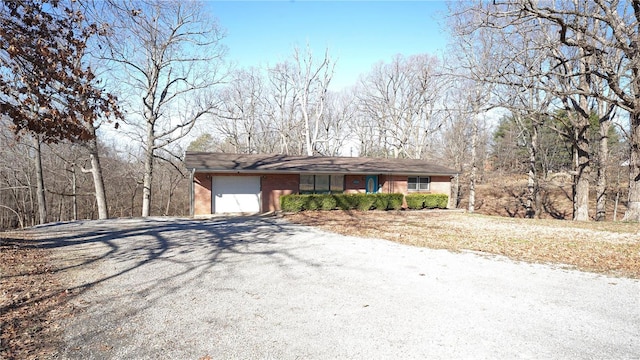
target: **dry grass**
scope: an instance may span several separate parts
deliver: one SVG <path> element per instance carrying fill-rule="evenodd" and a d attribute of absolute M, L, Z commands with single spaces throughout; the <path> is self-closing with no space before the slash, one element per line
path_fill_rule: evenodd
<path fill-rule="evenodd" d="M 0 234 L 0 359 L 47 359 L 55 356 L 56 351 L 60 346 L 61 330 L 60 326 L 61 320 L 70 315 L 70 309 L 67 305 L 67 294 L 63 285 L 59 280 L 50 264 L 50 254 L 48 250 L 31 246 L 27 240 L 12 238 L 3 238 L 4 234 Z"/>
<path fill-rule="evenodd" d="M 475 207 L 476 213 L 508 217 L 525 218 L 525 205 L 527 201 L 527 180 L 525 176 L 519 176 L 514 175 L 500 176 L 494 172 L 487 181 L 476 186 L 476 200 Z M 572 187 L 570 182 L 544 181 L 540 180 L 540 217 L 546 219 L 553 219 L 570 220 L 573 214 L 572 195 Z M 606 220 L 612 220 L 614 216 L 616 192 L 613 188 L 607 193 Z M 464 183 L 461 195 L 459 209 L 466 209 L 468 205 L 468 188 Z M 592 189 L 589 196 L 589 207 L 592 220 L 595 215 L 596 199 L 595 189 Z M 622 218 L 626 209 L 626 201 L 620 201 L 617 208 L 617 221 Z M 621 185 L 622 191 L 620 199 L 626 199 L 626 186 Z"/>
<path fill-rule="evenodd" d="M 503 255 L 515 260 L 540 263 L 564 264 L 581 270 L 625 277 L 640 278 L 640 224 L 615 222 L 576 222 L 557 220 L 536 220 L 479 215 L 450 211 L 425 211 L 353 212 L 332 211 L 328 212 L 306 212 L 283 215 L 289 221 L 314 226 L 346 235 L 381 238 L 410 245 L 455 251 L 468 250 Z"/>

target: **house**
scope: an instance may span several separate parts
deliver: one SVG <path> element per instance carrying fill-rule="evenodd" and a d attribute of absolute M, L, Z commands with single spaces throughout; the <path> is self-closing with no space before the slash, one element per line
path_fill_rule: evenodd
<path fill-rule="evenodd" d="M 208 215 L 218 213 L 260 213 L 280 210 L 280 196 L 288 194 L 303 193 L 401 193 L 406 194 L 415 192 L 451 194 L 451 178 L 458 173 L 454 170 L 422 160 L 373 158 L 238 154 L 198 152 L 187 152 L 184 161 L 191 174 L 191 212 L 193 216 Z"/>

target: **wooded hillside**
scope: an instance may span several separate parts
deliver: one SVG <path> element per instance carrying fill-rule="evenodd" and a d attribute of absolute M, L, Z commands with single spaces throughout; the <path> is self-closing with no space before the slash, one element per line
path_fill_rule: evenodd
<path fill-rule="evenodd" d="M 475 3 L 453 2 L 445 24 L 451 41 L 445 54 L 400 54 L 364 70 L 356 85 L 337 92 L 329 89 L 339 60 L 329 49 L 315 54 L 309 46 L 294 46 L 289 56 L 278 63 L 246 68 L 228 63 L 224 27 L 203 3 L 175 1 L 80 1 L 20 0 L 0 4 L 0 159 L 0 228 L 22 227 L 46 222 L 123 216 L 188 215 L 188 179 L 181 161 L 185 150 L 255 153 L 421 158 L 442 164 L 461 172 L 453 181 L 452 195 L 461 208 L 510 216 L 539 217 L 549 216 L 583 221 L 612 219 L 616 207 L 616 220 L 640 221 L 640 51 L 634 44 L 640 43 L 640 8 L 631 0 L 591 0 L 538 2 L 511 0 Z"/>

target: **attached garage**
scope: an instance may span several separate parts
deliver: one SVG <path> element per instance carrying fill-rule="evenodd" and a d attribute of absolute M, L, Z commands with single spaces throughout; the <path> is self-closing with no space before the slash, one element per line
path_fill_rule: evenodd
<path fill-rule="evenodd" d="M 260 176 L 212 176 L 212 212 L 217 214 L 220 213 L 257 213 L 261 212 L 261 201 Z"/>

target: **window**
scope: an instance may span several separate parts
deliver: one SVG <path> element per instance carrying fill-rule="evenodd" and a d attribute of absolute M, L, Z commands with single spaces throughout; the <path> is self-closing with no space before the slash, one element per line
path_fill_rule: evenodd
<path fill-rule="evenodd" d="M 342 193 L 344 190 L 344 175 L 304 175 L 300 174 L 300 182 L 299 191 L 301 194 L 320 193 Z"/>
<path fill-rule="evenodd" d="M 332 175 L 331 178 L 331 182 L 330 186 L 332 194 L 333 193 L 342 193 L 344 190 L 344 176 L 340 175 Z"/>
<path fill-rule="evenodd" d="M 408 191 L 428 191 L 430 188 L 430 177 L 408 177 L 408 183 L 407 185 Z"/>
<path fill-rule="evenodd" d="M 315 193 L 329 193 L 330 191 L 330 175 L 315 175 Z"/>
<path fill-rule="evenodd" d="M 299 189 L 300 193 L 312 193 L 314 190 L 314 176 L 312 175 L 300 175 L 300 180 Z"/>

